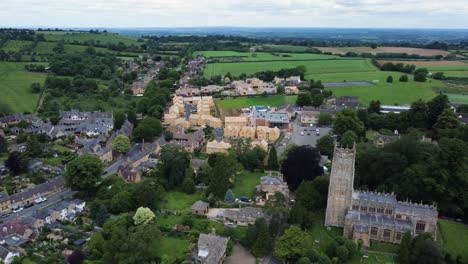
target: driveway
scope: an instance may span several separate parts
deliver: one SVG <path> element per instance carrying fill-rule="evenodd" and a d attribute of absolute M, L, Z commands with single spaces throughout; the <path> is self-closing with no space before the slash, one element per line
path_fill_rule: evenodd
<path fill-rule="evenodd" d="M 256 259 L 249 251 L 239 244 L 235 244 L 233 247 L 231 256 L 227 257 L 224 263 L 227 264 L 256 264 Z"/>

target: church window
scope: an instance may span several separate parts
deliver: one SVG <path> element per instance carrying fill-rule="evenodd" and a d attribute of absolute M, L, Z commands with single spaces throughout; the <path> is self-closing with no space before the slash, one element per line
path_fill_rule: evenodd
<path fill-rule="evenodd" d="M 375 213 L 376 210 L 375 207 L 369 207 L 369 212 L 371 213 Z"/>
<path fill-rule="evenodd" d="M 378 232 L 378 228 L 376 227 L 372 227 L 371 230 L 371 236 L 377 236 Z"/>
<path fill-rule="evenodd" d="M 391 230 L 387 229 L 385 229 L 383 235 L 384 238 L 390 238 Z"/>
<path fill-rule="evenodd" d="M 357 205 L 353 205 L 352 208 L 354 210 L 359 210 L 359 206 Z"/>
<path fill-rule="evenodd" d="M 377 213 L 383 213 L 384 211 L 384 209 L 382 208 L 377 208 Z"/>
<path fill-rule="evenodd" d="M 360 211 L 366 212 L 367 210 L 367 206 L 361 206 L 360 209 Z"/>
<path fill-rule="evenodd" d="M 392 209 L 386 209 L 385 212 L 385 214 L 387 214 L 391 215 L 392 213 Z"/>
<path fill-rule="evenodd" d="M 403 217 L 399 214 L 397 214 L 396 217 L 397 219 L 401 219 Z"/>
<path fill-rule="evenodd" d="M 421 222 L 417 222 L 416 225 L 416 231 L 418 234 L 421 233 L 425 232 L 425 226 L 426 226 L 425 222 L 419 221 Z"/>

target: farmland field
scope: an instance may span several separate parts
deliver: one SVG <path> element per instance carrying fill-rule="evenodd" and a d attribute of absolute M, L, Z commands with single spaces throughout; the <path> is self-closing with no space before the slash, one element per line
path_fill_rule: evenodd
<path fill-rule="evenodd" d="M 377 47 L 375 50 L 370 47 L 315 47 L 323 52 L 330 52 L 334 54 L 346 54 L 347 52 L 364 53 L 370 53 L 374 54 L 381 53 L 399 53 L 416 54 L 422 56 L 435 56 L 439 55 L 446 56 L 450 54 L 450 52 L 442 50 L 430 49 L 411 48 L 399 47 Z"/>
<path fill-rule="evenodd" d="M 258 48 L 262 49 L 262 48 L 269 51 L 288 52 L 306 52 L 311 49 L 309 48 L 311 47 L 304 46 L 286 45 L 271 45 L 268 44 L 260 46 Z"/>
<path fill-rule="evenodd" d="M 21 50 L 21 49 L 26 47 L 30 45 L 34 42 L 30 41 L 11 40 L 8 40 L 1 48 L 1 50 L 8 51 L 12 51 L 16 52 Z"/>
<path fill-rule="evenodd" d="M 445 76 L 448 77 L 461 77 L 468 78 L 468 70 L 464 71 L 444 71 Z"/>
<path fill-rule="evenodd" d="M 39 96 L 39 94 L 32 94 L 30 90 L 30 85 L 35 82 L 43 84 L 46 74 L 40 73 L 34 73 L 26 71 L 24 67 L 25 63 L 1 62 L 0 65 L 0 102 L 9 105 L 15 113 L 19 113 L 27 111 L 32 112 L 35 110 Z"/>
<path fill-rule="evenodd" d="M 118 44 L 120 41 L 126 45 L 139 45 L 136 38 L 129 37 L 121 35 L 110 33 L 102 33 L 96 34 L 85 32 L 81 32 L 51 31 L 41 31 L 45 36 L 47 40 L 53 41 L 57 41 L 63 39 L 66 41 L 74 41 L 85 42 L 90 40 L 94 40 L 98 43 L 105 44 L 109 43 Z"/>
<path fill-rule="evenodd" d="M 377 70 L 370 60 L 362 59 L 355 59 L 353 60 L 328 60 L 306 61 L 282 61 L 260 62 L 249 62 L 227 63 L 215 63 L 207 65 L 204 72 L 205 77 L 209 78 L 212 76 L 225 74 L 229 72 L 234 76 L 238 76 L 243 73 L 250 75 L 258 72 L 271 70 L 275 71 L 288 68 L 293 68 L 302 65 L 306 67 L 306 74 L 330 73 L 339 72 L 355 72 L 372 71 Z"/>
<path fill-rule="evenodd" d="M 426 61 L 418 60 L 420 61 L 410 60 L 378 60 L 379 64 L 383 64 L 388 62 L 395 63 L 401 63 L 405 64 L 414 65 L 417 67 L 425 67 L 429 69 L 430 70 L 441 70 L 441 71 L 445 70 L 450 71 L 450 70 L 459 71 L 468 70 L 468 63 L 467 63 L 460 61 Z"/>
<path fill-rule="evenodd" d="M 281 95 L 277 95 L 275 96 L 263 97 L 241 98 L 235 99 L 217 100 L 216 103 L 220 108 L 225 109 L 231 109 L 247 107 L 264 105 L 265 106 L 269 106 L 273 107 L 281 105 L 290 104 L 295 104 L 297 96 L 293 95 L 289 96 Z"/>
<path fill-rule="evenodd" d="M 468 104 L 468 94 L 463 94 L 449 93 L 445 93 L 448 97 L 450 102 L 453 103 L 464 104 Z"/>
<path fill-rule="evenodd" d="M 245 61 L 264 61 L 287 60 L 293 61 L 302 60 L 335 59 L 339 58 L 338 56 L 318 54 L 306 53 L 278 53 L 258 52 L 254 53 L 248 52 L 224 51 L 202 51 L 200 52 L 196 52 L 195 55 L 202 55 L 208 58 L 215 58 L 234 57 L 239 58 Z"/>
<path fill-rule="evenodd" d="M 409 76 L 409 82 L 399 82 L 398 80 L 402 73 L 394 72 L 386 72 L 376 71 L 374 72 L 338 73 L 330 74 L 319 74 L 306 76 L 307 78 L 327 82 L 358 81 L 378 81 L 377 85 L 361 87 L 347 87 L 331 88 L 333 95 L 342 96 L 346 95 L 353 96 L 359 96 L 361 105 L 368 105 L 371 100 L 379 100 L 384 104 L 396 105 L 409 104 L 419 99 L 429 100 L 435 96 L 438 89 L 446 88 L 444 82 L 433 80 L 424 83 L 412 81 L 412 76 Z M 395 81 L 392 83 L 387 83 L 386 80 L 388 76 L 392 76 Z"/>

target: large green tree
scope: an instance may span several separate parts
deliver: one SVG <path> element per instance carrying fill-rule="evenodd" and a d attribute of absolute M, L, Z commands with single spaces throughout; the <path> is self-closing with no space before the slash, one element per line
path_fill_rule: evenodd
<path fill-rule="evenodd" d="M 332 157 L 334 150 L 335 141 L 333 137 L 329 135 L 326 135 L 317 140 L 317 147 L 320 152 L 320 154 L 328 156 L 330 158 Z"/>
<path fill-rule="evenodd" d="M 187 168 L 190 166 L 190 158 L 189 153 L 185 151 L 182 147 L 175 145 L 165 145 L 161 151 L 161 155 L 159 163 L 159 168 L 160 176 L 167 190 L 182 186 L 186 173 Z"/>
<path fill-rule="evenodd" d="M 89 155 L 83 155 L 76 158 L 67 165 L 66 170 L 64 175 L 67 186 L 74 190 L 83 191 L 87 191 L 95 187 L 96 183 L 100 178 L 103 172 L 103 163 L 98 157 Z"/>
<path fill-rule="evenodd" d="M 273 147 L 271 148 L 268 156 L 268 169 L 273 170 L 278 170 L 279 166 L 278 162 L 278 158 L 275 146 L 271 146 Z"/>
<path fill-rule="evenodd" d="M 295 226 L 291 226 L 291 227 L 287 229 L 284 233 L 277 241 L 275 247 L 274 254 L 281 259 L 288 262 L 293 262 L 297 260 L 305 253 L 306 247 L 305 235 L 299 227 Z"/>
<path fill-rule="evenodd" d="M 350 108 L 347 108 L 337 113 L 334 123 L 333 129 L 337 134 L 341 136 L 342 135 L 347 131 L 351 130 L 352 131 L 359 137 L 360 136 L 364 133 L 364 124 L 359 118 L 355 110 L 354 110 Z"/>
<path fill-rule="evenodd" d="M 112 145 L 113 150 L 117 152 L 117 153 L 124 154 L 128 152 L 130 150 L 131 146 L 130 140 L 127 136 L 123 135 L 118 135 L 115 139 Z"/>

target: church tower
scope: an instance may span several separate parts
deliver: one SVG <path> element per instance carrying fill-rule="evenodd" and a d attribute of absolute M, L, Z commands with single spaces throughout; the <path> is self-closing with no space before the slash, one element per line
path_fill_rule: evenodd
<path fill-rule="evenodd" d="M 342 148 L 335 145 L 334 153 L 332 163 L 332 167 L 330 177 L 326 212 L 325 223 L 326 226 L 344 226 L 346 211 L 350 208 L 352 200 L 355 165 L 355 156 L 356 150 L 354 145 L 352 149 Z"/>

